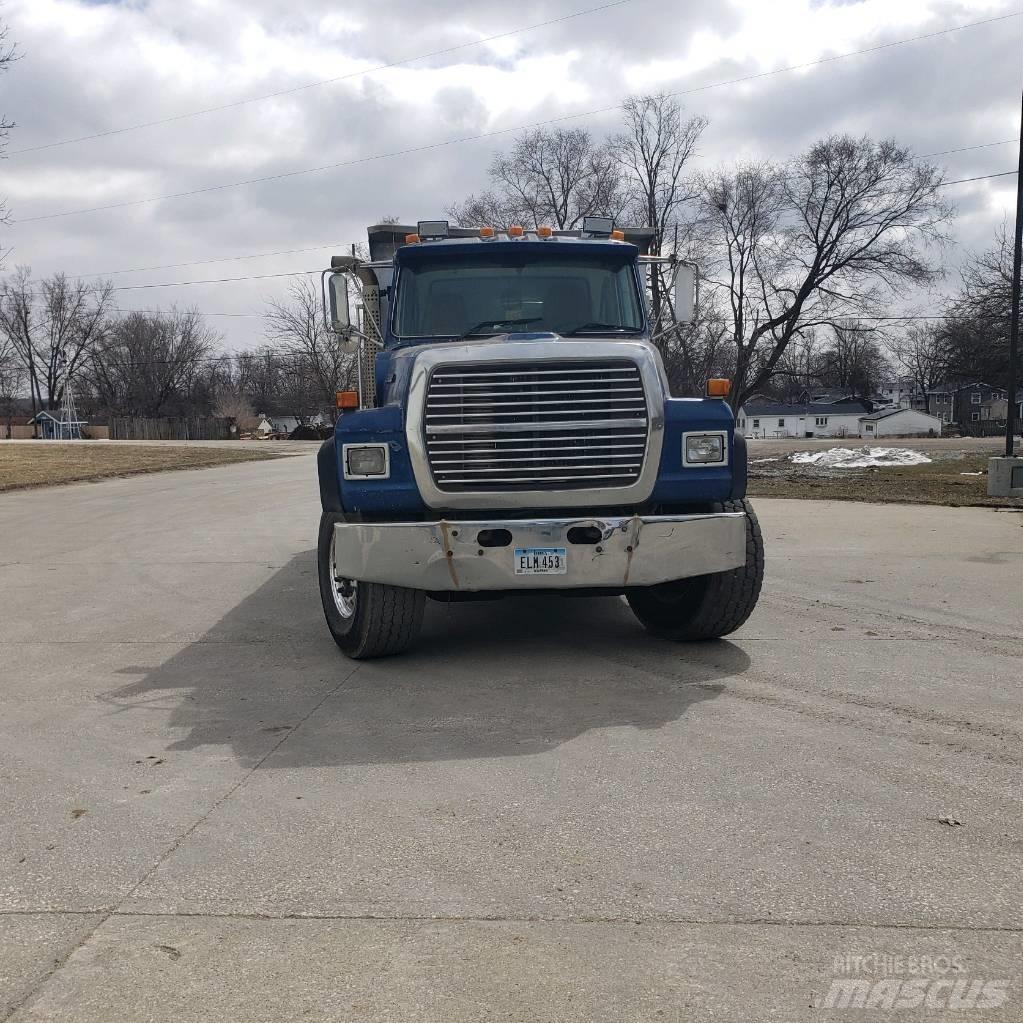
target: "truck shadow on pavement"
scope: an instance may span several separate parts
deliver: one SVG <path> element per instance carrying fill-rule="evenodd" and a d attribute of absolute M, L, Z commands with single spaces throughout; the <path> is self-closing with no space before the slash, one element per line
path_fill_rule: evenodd
<path fill-rule="evenodd" d="M 646 635 L 624 602 L 616 598 L 525 597 L 483 602 L 427 605 L 425 627 L 419 644 L 407 654 L 376 661 L 350 662 L 337 650 L 323 622 L 316 582 L 315 551 L 296 556 L 198 640 L 158 667 L 121 669 L 143 677 L 104 696 L 123 713 L 142 711 L 166 715 L 168 750 L 185 751 L 227 745 L 242 764 L 263 763 L 263 768 L 400 763 L 532 755 L 545 752 L 592 730 L 612 728 L 655 729 L 682 716 L 692 705 L 719 695 L 725 679 L 745 672 L 750 660 L 739 647 L 726 641 L 677 646 Z"/>

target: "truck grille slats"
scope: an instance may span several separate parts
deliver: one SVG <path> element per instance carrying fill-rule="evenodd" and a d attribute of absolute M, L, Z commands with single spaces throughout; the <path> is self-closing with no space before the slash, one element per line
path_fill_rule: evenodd
<path fill-rule="evenodd" d="M 640 371 L 631 361 L 617 359 L 543 364 L 543 369 L 528 365 L 472 366 L 443 366 L 434 371 L 428 385 L 424 425 L 427 453 L 435 485 L 443 491 L 516 491 L 547 488 L 626 487 L 636 482 L 642 471 L 648 440 L 647 406 Z"/>

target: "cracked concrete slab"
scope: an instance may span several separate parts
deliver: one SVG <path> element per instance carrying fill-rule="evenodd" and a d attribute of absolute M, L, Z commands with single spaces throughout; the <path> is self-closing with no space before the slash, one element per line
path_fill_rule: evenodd
<path fill-rule="evenodd" d="M 620 601 L 550 599 L 429 607 L 422 645 L 408 656 L 354 667 L 338 655 L 320 619 L 312 553 L 318 502 L 312 458 L 78 486 L 0 496 L 0 536 L 18 538 L 2 555 L 0 778 L 6 803 L 0 846 L 0 971 L 25 1004 L 18 1019 L 381 1018 L 673 1018 L 818 1019 L 839 953 L 965 955 L 972 979 L 999 979 L 1020 957 L 1019 639 L 1023 592 L 1012 560 L 995 556 L 1019 543 L 1019 517 L 979 510 L 760 502 L 769 552 L 765 598 L 749 623 L 727 642 L 680 647 L 650 639 Z M 56 915 L 74 910 L 114 914 L 64 962 L 102 916 Z M 266 514 L 266 494 L 289 511 L 285 522 Z M 54 602 L 35 608 L 40 578 Z"/>
<path fill-rule="evenodd" d="M 56 970 L 79 944 L 84 941 L 103 918 L 98 914 L 42 913 L 8 914 L 0 913 L 0 1019 L 6 1019 L 50 974 Z"/>
<path fill-rule="evenodd" d="M 936 1007 L 919 1006 L 912 1019 L 946 1019 L 954 981 L 1012 981 L 1023 949 L 1021 934 L 762 925 L 628 924 L 505 921 L 309 920 L 117 916 L 107 921 L 15 1019 L 16 1023 L 104 1023 L 145 1020 L 157 1023 L 333 1021 L 447 1023 L 508 1019 L 555 1023 L 589 1023 L 594 1020 L 671 1023 L 694 1019 L 798 1021 L 845 1019 L 889 1022 L 893 1012 L 877 1007 L 836 1008 L 847 994 L 831 991 L 834 980 L 863 980 L 870 988 L 887 978 L 923 979 Z M 975 1014 L 986 1020 L 1017 1020 L 1019 986 L 1007 983 L 1002 1004 Z M 891 995 L 883 989 L 873 996 L 879 1001 Z"/>

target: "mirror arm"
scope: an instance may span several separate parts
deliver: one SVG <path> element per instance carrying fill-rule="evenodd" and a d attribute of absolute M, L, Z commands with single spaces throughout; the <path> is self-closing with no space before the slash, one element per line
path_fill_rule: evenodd
<path fill-rule="evenodd" d="M 331 321 L 330 317 L 328 313 L 326 295 L 326 278 L 333 272 L 328 269 L 321 272 L 321 302 L 323 322 L 328 329 L 332 330 Z"/>

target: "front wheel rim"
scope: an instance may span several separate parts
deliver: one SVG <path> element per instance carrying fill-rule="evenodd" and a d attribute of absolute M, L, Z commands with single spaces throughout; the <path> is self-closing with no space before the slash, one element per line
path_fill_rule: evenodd
<path fill-rule="evenodd" d="M 331 590 L 335 607 L 339 615 L 346 620 L 351 618 L 355 615 L 357 604 L 357 581 L 339 576 L 337 571 L 335 541 L 332 537 L 330 551 L 329 566 Z"/>

